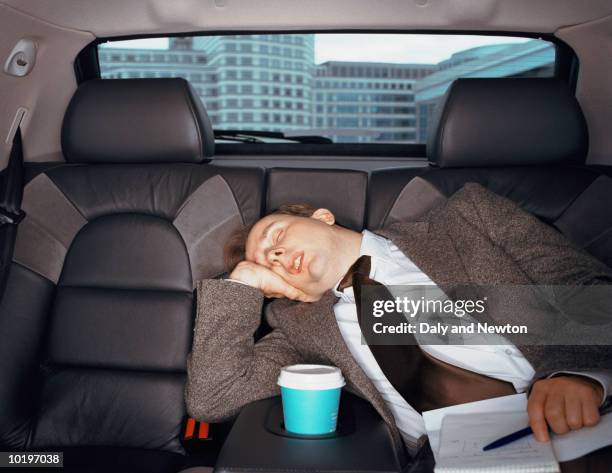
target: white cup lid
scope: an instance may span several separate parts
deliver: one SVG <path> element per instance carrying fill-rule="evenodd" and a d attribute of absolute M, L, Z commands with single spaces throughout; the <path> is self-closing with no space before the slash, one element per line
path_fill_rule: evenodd
<path fill-rule="evenodd" d="M 334 389 L 342 387 L 346 384 L 340 369 L 336 367 L 327 365 L 305 364 L 287 366 L 282 368 L 277 383 L 279 386 L 292 389 L 313 390 Z"/>

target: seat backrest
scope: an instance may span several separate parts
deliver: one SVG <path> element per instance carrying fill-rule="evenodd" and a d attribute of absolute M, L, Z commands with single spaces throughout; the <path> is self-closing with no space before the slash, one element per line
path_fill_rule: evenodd
<path fill-rule="evenodd" d="M 284 204 L 300 203 L 311 205 L 316 208 L 328 208 L 335 214 L 336 220 L 339 224 L 357 231 L 361 231 L 365 223 L 366 195 L 368 175 L 362 171 L 325 169 L 273 168 L 268 171 L 265 213 L 271 212 Z"/>
<path fill-rule="evenodd" d="M 436 113 L 428 146 L 428 157 L 433 166 L 422 169 L 394 169 L 375 172 L 371 175 L 367 224 L 369 228 L 376 229 L 399 221 L 420 219 L 433 207 L 438 205 L 468 182 L 477 182 L 498 194 L 507 197 L 558 230 L 606 264 L 612 265 L 612 213 L 607 210 L 612 199 L 612 180 L 604 170 L 583 166 L 589 142 L 586 127 L 580 107 L 567 86 L 555 80 L 537 79 L 459 79 L 450 88 Z"/>
<path fill-rule="evenodd" d="M 39 449 L 78 446 L 122 446 L 183 452 L 178 437 L 185 415 L 183 395 L 187 354 L 190 349 L 195 308 L 194 285 L 198 279 L 215 277 L 224 272 L 221 244 L 237 226 L 255 221 L 260 216 L 264 175 L 262 169 L 224 168 L 199 163 L 212 152 L 211 131 L 201 105 L 185 81 L 179 80 L 96 81 L 80 86 L 68 110 L 63 129 L 63 148 L 69 163 L 38 174 L 25 187 L 23 207 L 28 215 L 19 227 L 7 292 L 0 309 L 0 357 L 2 381 L 0 391 L 0 444 L 12 448 Z M 157 143 L 153 163 L 144 163 L 152 140 Z M 105 150 L 88 150 L 85 135 Z"/>

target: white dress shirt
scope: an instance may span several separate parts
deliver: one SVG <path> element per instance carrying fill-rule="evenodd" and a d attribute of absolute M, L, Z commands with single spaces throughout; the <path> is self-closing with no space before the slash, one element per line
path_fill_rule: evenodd
<path fill-rule="evenodd" d="M 393 414 L 398 428 L 409 444 L 425 434 L 424 422 L 420 414 L 406 402 L 386 378 L 367 345 L 362 342 L 362 336 L 358 321 L 352 286 L 340 292 L 337 284 L 332 292 L 340 299 L 334 306 L 334 314 L 345 343 L 356 361 L 373 383 L 387 404 Z M 535 373 L 532 366 L 516 347 L 499 334 L 489 334 L 486 345 L 420 345 L 421 350 L 442 361 L 487 376 L 512 383 L 517 392 L 524 392 L 529 386 Z M 371 256 L 371 265 L 370 278 L 386 286 L 399 285 L 436 285 L 433 281 L 424 273 L 395 245 L 391 241 L 366 230 L 363 233 L 360 256 L 367 255 Z M 603 380 L 594 375 L 592 377 L 602 383 L 605 392 L 609 380 Z M 608 393 L 604 392 L 604 399 Z"/>

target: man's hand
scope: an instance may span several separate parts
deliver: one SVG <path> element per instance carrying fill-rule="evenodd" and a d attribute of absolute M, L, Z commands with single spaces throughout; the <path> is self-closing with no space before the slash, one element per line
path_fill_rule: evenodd
<path fill-rule="evenodd" d="M 283 298 L 283 297 L 304 302 L 311 302 L 316 299 L 308 295 L 299 289 L 291 285 L 278 275 L 264 266 L 248 261 L 241 261 L 235 268 L 230 275 L 230 279 L 234 279 L 259 289 L 263 292 L 266 297 Z"/>
<path fill-rule="evenodd" d="M 587 377 L 571 375 L 563 375 L 556 377 L 540 380 L 534 383 L 528 401 L 528 412 L 530 425 L 537 440 L 546 441 L 550 440 L 548 425 L 556 434 L 561 434 L 587 426 L 593 426 L 599 422 L 599 409 L 603 396 L 603 388 L 598 382 Z"/>

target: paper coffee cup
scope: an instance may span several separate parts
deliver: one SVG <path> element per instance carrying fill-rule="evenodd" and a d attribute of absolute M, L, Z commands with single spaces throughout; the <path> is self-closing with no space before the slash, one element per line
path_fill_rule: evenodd
<path fill-rule="evenodd" d="M 326 365 L 300 364 L 282 368 L 278 380 L 278 384 L 281 388 L 285 428 L 288 432 L 307 435 L 320 435 L 334 432 L 336 429 L 341 389 L 346 383 L 339 368 Z"/>

